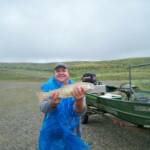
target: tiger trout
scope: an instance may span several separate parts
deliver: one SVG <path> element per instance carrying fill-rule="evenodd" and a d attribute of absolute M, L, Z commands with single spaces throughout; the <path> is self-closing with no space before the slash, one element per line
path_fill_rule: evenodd
<path fill-rule="evenodd" d="M 72 95 L 72 93 L 75 87 L 79 87 L 78 86 L 83 88 L 85 92 L 87 92 L 93 89 L 94 89 L 94 85 L 92 83 L 82 82 L 77 82 L 77 83 L 66 85 L 62 87 L 55 90 L 52 90 L 48 92 L 39 92 L 38 95 L 40 101 L 41 101 L 47 98 L 51 95 L 52 92 L 58 92 L 59 94 L 59 98 L 64 98 L 71 97 Z"/>

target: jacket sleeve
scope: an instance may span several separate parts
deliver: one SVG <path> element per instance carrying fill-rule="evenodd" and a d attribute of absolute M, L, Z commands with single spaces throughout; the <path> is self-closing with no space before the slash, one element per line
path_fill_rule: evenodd
<path fill-rule="evenodd" d="M 51 112 L 54 108 L 51 107 L 51 99 L 47 98 L 48 99 L 45 99 L 39 103 L 40 111 L 44 113 Z"/>
<path fill-rule="evenodd" d="M 81 116 L 85 114 L 87 110 L 86 99 L 86 97 L 84 97 L 83 102 L 83 106 L 84 108 L 82 112 L 75 112 L 80 116 Z M 73 106 L 74 108 L 74 112 L 75 110 L 76 109 L 78 108 L 75 108 L 75 105 Z"/>

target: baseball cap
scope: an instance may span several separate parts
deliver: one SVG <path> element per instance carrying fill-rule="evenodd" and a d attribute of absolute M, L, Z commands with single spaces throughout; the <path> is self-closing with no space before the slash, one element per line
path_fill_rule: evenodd
<path fill-rule="evenodd" d="M 57 63 L 54 68 L 54 70 L 59 69 L 57 68 L 62 68 L 67 69 L 68 67 L 66 64 L 62 63 Z"/>

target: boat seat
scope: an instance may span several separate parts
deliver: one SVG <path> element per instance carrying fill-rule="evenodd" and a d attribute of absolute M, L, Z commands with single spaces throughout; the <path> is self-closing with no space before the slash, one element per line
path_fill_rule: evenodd
<path fill-rule="evenodd" d="M 109 93 L 107 93 L 101 96 L 100 97 L 108 99 L 121 99 L 123 97 L 120 95 Z"/>

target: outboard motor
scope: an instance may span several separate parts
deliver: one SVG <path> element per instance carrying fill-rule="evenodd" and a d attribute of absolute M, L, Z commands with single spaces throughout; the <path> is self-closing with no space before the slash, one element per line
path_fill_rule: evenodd
<path fill-rule="evenodd" d="M 92 73 L 87 73 L 83 74 L 83 76 L 81 78 L 82 82 L 87 82 L 95 84 L 93 85 L 98 85 L 103 84 L 101 82 L 97 82 L 96 79 L 96 74 Z M 88 122 L 88 118 L 90 114 L 94 113 L 95 112 L 91 111 L 90 106 L 90 102 L 89 104 L 87 100 L 87 105 L 88 109 L 86 113 L 81 116 L 81 123 L 83 124 L 87 124 Z M 95 111 L 97 112 L 96 109 Z"/>
<path fill-rule="evenodd" d="M 96 75 L 92 73 L 85 73 L 84 75 L 83 73 L 82 79 L 81 77 L 82 82 L 87 82 L 92 83 L 96 85 L 97 83 L 96 79 Z"/>

